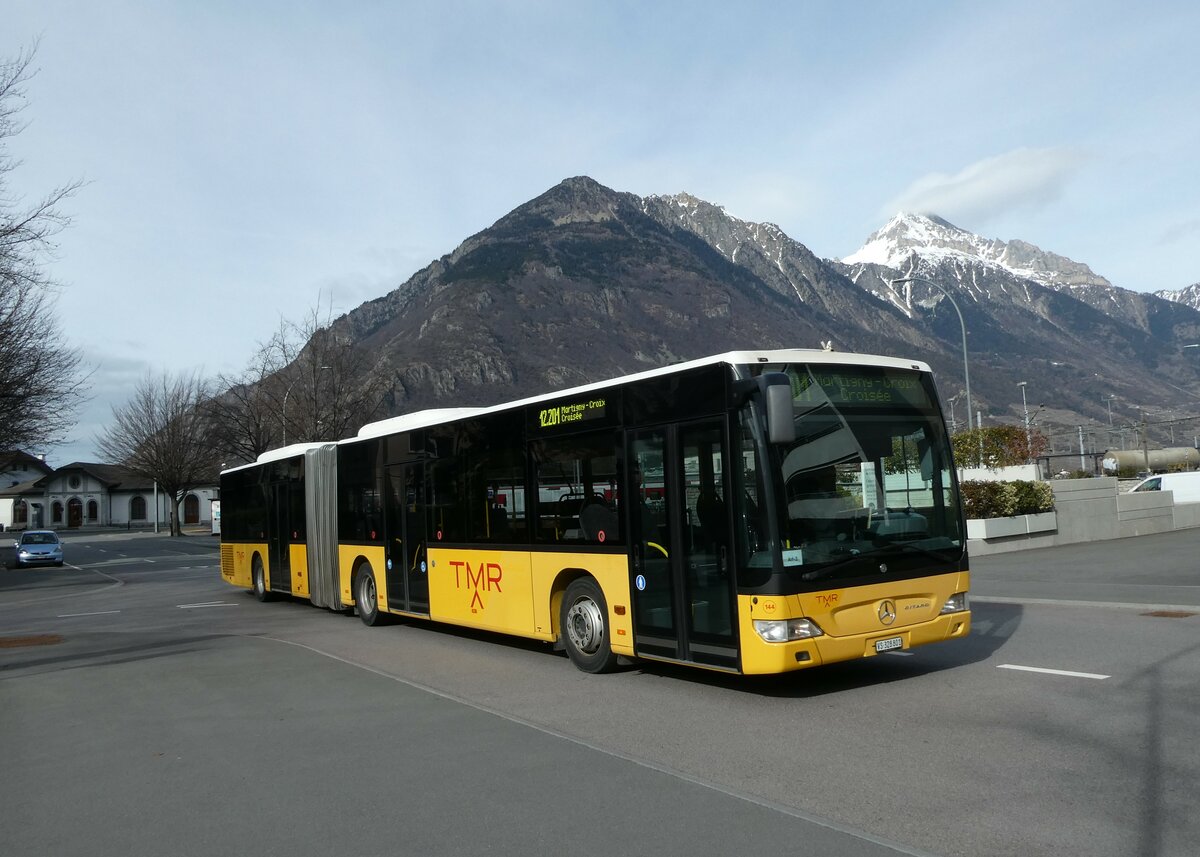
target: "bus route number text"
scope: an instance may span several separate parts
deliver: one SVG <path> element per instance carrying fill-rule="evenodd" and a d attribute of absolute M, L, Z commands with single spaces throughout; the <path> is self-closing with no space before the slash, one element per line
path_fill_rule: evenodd
<path fill-rule="evenodd" d="M 605 413 L 606 403 L 605 399 L 595 399 L 584 402 L 553 406 L 539 410 L 539 426 L 544 429 L 603 417 Z"/>

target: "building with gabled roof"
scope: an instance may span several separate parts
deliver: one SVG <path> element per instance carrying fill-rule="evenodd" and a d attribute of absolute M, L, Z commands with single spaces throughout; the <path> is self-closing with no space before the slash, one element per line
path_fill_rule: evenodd
<path fill-rule="evenodd" d="M 94 527 L 141 527 L 154 525 L 157 498 L 157 521 L 168 521 L 168 497 L 156 491 L 153 480 L 140 476 L 122 465 L 82 462 L 74 462 L 24 482 L 0 488 L 0 525 L 7 529 L 44 528 L 80 529 Z M 186 495 L 181 506 L 181 521 L 185 526 L 211 524 L 211 503 L 217 496 L 217 486 L 207 486 L 194 489 Z"/>

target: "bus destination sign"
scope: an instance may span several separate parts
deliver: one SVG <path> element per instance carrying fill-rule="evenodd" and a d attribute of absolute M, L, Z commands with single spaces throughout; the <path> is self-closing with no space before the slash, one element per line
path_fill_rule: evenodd
<path fill-rule="evenodd" d="M 875 372 L 867 373 L 850 370 L 811 367 L 812 376 L 800 375 L 793 377 L 793 393 L 796 401 L 816 403 L 826 400 L 836 404 L 867 405 L 927 405 L 927 400 L 918 375 L 908 372 L 885 373 Z"/>
<path fill-rule="evenodd" d="M 596 421 L 603 421 L 608 414 L 608 403 L 604 397 L 595 397 L 587 399 L 546 406 L 536 410 L 536 429 L 551 430 L 556 428 L 581 427 L 585 423 Z"/>

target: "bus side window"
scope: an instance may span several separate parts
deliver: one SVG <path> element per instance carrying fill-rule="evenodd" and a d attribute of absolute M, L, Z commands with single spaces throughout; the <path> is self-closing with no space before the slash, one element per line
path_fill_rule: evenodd
<path fill-rule="evenodd" d="M 619 544 L 621 540 L 617 486 L 617 434 L 610 429 L 598 432 L 537 441 L 530 447 L 536 470 L 536 516 L 539 541 L 553 543 Z"/>

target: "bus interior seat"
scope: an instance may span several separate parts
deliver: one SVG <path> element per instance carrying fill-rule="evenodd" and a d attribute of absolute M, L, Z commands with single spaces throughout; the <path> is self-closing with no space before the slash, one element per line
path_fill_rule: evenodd
<path fill-rule="evenodd" d="M 589 541 L 600 541 L 600 533 L 604 533 L 604 541 L 613 540 L 619 538 L 619 519 L 617 514 L 602 502 L 597 500 L 585 504 L 579 513 L 579 522 L 585 539 Z"/>

